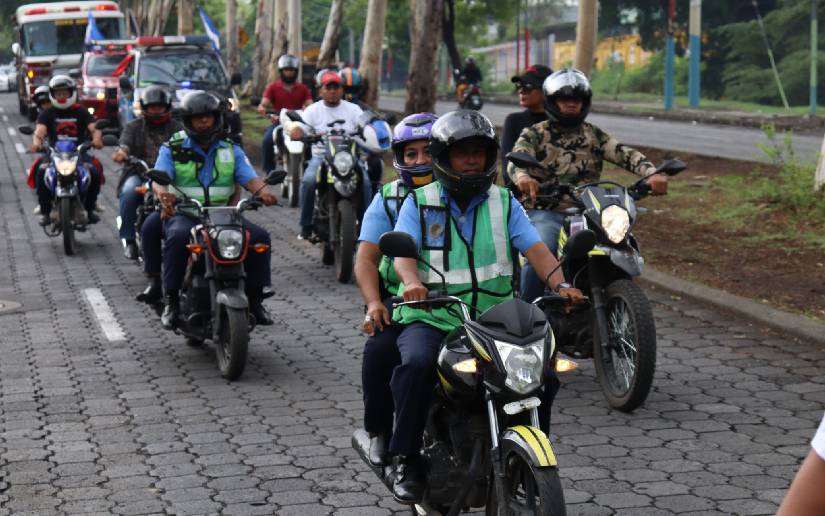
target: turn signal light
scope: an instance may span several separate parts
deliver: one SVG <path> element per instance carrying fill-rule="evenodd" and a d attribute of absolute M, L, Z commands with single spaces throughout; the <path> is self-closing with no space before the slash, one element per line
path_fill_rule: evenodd
<path fill-rule="evenodd" d="M 196 254 L 200 254 L 203 250 L 203 245 L 199 244 L 187 244 L 186 247 L 189 252 Z"/>
<path fill-rule="evenodd" d="M 568 372 L 574 370 L 578 368 L 578 364 L 574 361 L 562 358 L 557 358 L 555 366 L 555 372 Z"/>
<path fill-rule="evenodd" d="M 252 247 L 254 252 L 260 254 L 264 253 L 270 249 L 270 246 L 266 244 L 260 243 L 256 244 L 255 243 Z"/>
<path fill-rule="evenodd" d="M 466 359 L 455 364 L 453 366 L 454 371 L 462 373 L 477 373 L 477 362 L 475 358 L 469 358 L 471 359 Z"/>
<path fill-rule="evenodd" d="M 142 195 L 144 195 L 148 190 L 148 189 L 145 185 L 141 185 L 134 188 L 135 193 Z"/>

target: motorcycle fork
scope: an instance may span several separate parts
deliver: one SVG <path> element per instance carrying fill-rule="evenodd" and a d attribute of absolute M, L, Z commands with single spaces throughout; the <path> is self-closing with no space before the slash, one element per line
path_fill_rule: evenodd
<path fill-rule="evenodd" d="M 493 474 L 493 488 L 496 492 L 496 500 L 504 500 L 503 469 L 499 443 L 499 425 L 497 412 L 491 396 L 487 392 L 486 399 L 491 438 L 491 459 Z"/>
<path fill-rule="evenodd" d="M 596 322 L 596 331 L 598 332 L 599 344 L 602 348 L 602 357 L 605 362 L 609 362 L 613 359 L 610 353 L 610 342 L 606 312 L 606 308 L 602 277 L 590 262 L 588 265 L 588 275 L 590 283 L 590 291 L 591 303 Z"/>

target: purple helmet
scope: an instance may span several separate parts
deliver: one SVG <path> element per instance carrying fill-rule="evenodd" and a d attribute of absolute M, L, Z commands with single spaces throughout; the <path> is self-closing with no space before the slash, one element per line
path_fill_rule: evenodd
<path fill-rule="evenodd" d="M 419 140 L 429 140 L 432 126 L 438 117 L 431 113 L 419 113 L 406 116 L 394 128 L 392 143 L 393 155 L 393 165 L 398 172 L 402 181 L 407 185 L 414 188 L 428 184 L 433 181 L 432 172 L 432 164 L 408 166 L 404 165 L 403 152 L 406 143 Z"/>

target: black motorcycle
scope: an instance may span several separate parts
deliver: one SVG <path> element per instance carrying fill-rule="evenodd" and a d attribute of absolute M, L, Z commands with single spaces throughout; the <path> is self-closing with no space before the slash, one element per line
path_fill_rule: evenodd
<path fill-rule="evenodd" d="M 200 223 L 193 232 L 191 240 L 186 249 L 192 253 L 187 265 L 180 297 L 180 318 L 176 331 L 185 335 L 189 345 L 199 346 L 207 339 L 213 340 L 219 369 L 223 377 L 229 380 L 236 380 L 245 369 L 250 330 L 254 329 L 255 321 L 249 312 L 249 302 L 245 292 L 245 279 L 244 260 L 249 252 L 264 253 L 268 246 L 261 244 L 249 245 L 247 232 L 243 230 L 241 214 L 245 211 L 256 209 L 263 205 L 254 192 L 251 198 L 242 199 L 236 206 L 206 206 L 175 188 L 184 200 L 177 204 L 177 211 L 188 211 L 198 218 Z M 169 176 L 161 171 L 152 170 L 147 173 L 150 180 L 167 187 L 171 182 Z M 274 185 L 283 181 L 285 173 L 281 171 L 272 171 L 266 176 L 265 184 Z"/>
<path fill-rule="evenodd" d="M 427 464 L 427 488 L 422 501 L 413 507 L 414 514 L 455 514 L 468 507 L 485 507 L 488 515 L 526 514 L 564 516 L 565 503 L 552 444 L 539 427 L 538 407 L 541 403 L 537 395 L 554 360 L 555 344 L 552 330 L 539 306 L 563 306 L 566 300 L 556 294 L 538 299 L 531 304 L 514 298 L 492 307 L 473 320 L 467 305 L 459 298 L 431 290 L 426 301 L 404 303 L 400 297 L 393 298 L 394 304 L 453 308 L 462 315 L 463 323 L 443 340 L 437 360 L 438 381 L 427 418 L 421 454 Z M 383 234 L 378 244 L 384 255 L 419 259 L 415 243 L 409 235 L 398 231 Z M 363 429 L 353 434 L 352 444 L 361 457 L 391 490 L 396 473 L 395 466 L 375 467 L 369 460 L 370 437 Z M 566 251 L 569 257 L 583 258 L 593 246 L 596 237 L 590 231 L 583 231 L 568 240 Z"/>
<path fill-rule="evenodd" d="M 565 260 L 563 271 L 567 279 L 590 298 L 590 303 L 573 308 L 569 313 L 552 309 L 545 310 L 557 337 L 560 351 L 569 356 L 581 358 L 595 357 L 595 367 L 603 393 L 610 406 L 625 412 L 632 411 L 644 402 L 651 387 L 655 368 L 657 343 L 654 318 L 646 295 L 633 279 L 641 274 L 645 262 L 632 229 L 639 212 L 635 202 L 650 194 L 650 188 L 644 178 L 627 187 L 611 181 L 601 181 L 574 186 L 551 181 L 541 184 L 537 201 L 549 209 L 567 198 L 574 206 L 563 211 L 566 215 L 559 239 L 559 249 L 563 249 L 566 239 L 585 229 L 593 230 L 597 236 L 597 245 L 587 256 Z M 518 167 L 547 169 L 527 153 L 513 152 L 506 157 Z M 685 169 L 686 165 L 681 160 L 667 160 L 655 172 L 673 176 Z"/>

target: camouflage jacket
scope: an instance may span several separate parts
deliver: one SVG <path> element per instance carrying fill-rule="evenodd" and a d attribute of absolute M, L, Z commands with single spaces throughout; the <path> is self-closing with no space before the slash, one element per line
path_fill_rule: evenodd
<path fill-rule="evenodd" d="M 540 182 L 544 182 L 555 177 L 560 183 L 575 184 L 590 182 L 599 180 L 603 169 L 603 161 L 606 160 L 640 176 L 646 176 L 655 171 L 654 165 L 640 152 L 622 144 L 597 127 L 586 122 L 575 128 L 567 128 L 548 120 L 525 128 L 516 142 L 512 150 L 526 152 L 548 167 L 554 174 L 537 169 L 526 170 L 509 163 L 508 172 L 514 184 L 521 175 L 528 174 Z"/>

